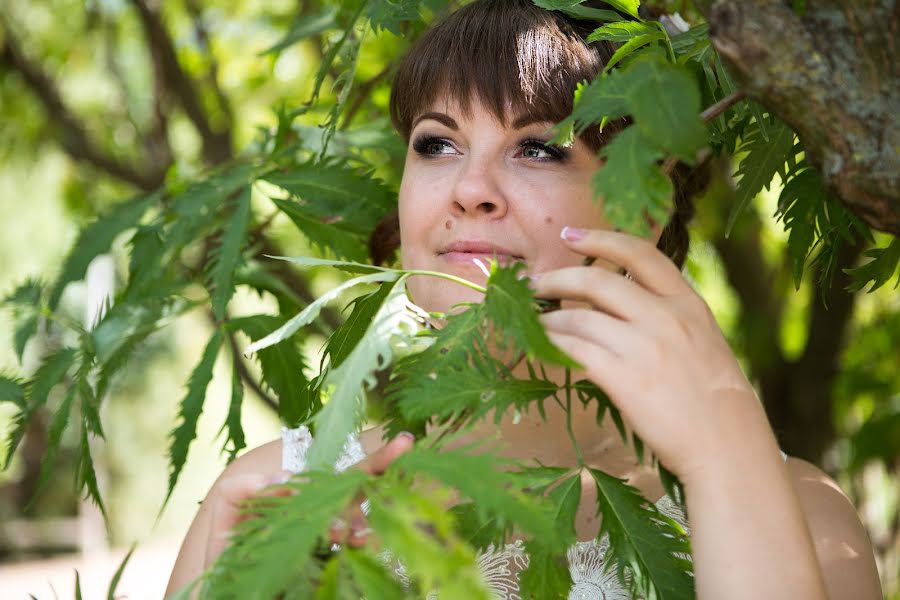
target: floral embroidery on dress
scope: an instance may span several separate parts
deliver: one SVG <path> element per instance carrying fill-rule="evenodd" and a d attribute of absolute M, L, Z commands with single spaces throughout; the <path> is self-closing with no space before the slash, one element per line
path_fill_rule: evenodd
<path fill-rule="evenodd" d="M 604 571 L 603 564 L 609 545 L 608 536 L 602 538 L 577 542 L 568 549 L 567 558 L 573 583 L 567 600 L 630 600 L 629 591 L 618 579 L 615 568 Z M 529 558 L 520 539 L 498 550 L 492 545 L 476 556 L 479 568 L 496 600 L 521 600 L 517 574 L 528 567 Z M 296 473 L 306 468 L 305 454 L 312 442 L 312 437 L 305 426 L 295 429 L 283 428 L 283 468 Z M 341 471 L 366 457 L 356 435 L 350 435 L 341 456 L 336 464 L 336 471 Z M 689 535 L 690 531 L 685 514 L 677 503 L 666 495 L 654 504 L 660 512 L 680 524 Z M 405 587 L 409 587 L 410 581 L 404 565 L 390 550 L 384 550 L 378 555 L 385 565 L 390 565 L 399 582 Z M 425 600 L 439 600 L 437 592 L 430 592 Z M 682 554 L 684 558 L 691 560 L 690 554 Z M 783 458 L 787 460 L 787 455 L 782 453 Z"/>

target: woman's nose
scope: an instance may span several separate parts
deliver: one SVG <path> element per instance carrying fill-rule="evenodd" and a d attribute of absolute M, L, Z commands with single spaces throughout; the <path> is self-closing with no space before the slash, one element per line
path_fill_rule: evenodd
<path fill-rule="evenodd" d="M 453 192 L 451 209 L 456 216 L 488 216 L 492 218 L 499 218 L 506 214 L 507 208 L 507 201 L 495 174 L 485 165 L 479 165 L 470 163 L 463 168 L 455 185 Z"/>

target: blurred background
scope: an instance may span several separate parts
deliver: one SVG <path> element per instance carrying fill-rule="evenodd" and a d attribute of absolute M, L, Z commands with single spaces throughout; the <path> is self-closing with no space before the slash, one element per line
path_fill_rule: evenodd
<path fill-rule="evenodd" d="M 0 296 L 11 292 L 28 277 L 53 280 L 81 227 L 131 194 L 190 177 L 239 154 L 279 123 L 279 114 L 308 100 L 327 40 L 326 24 L 298 43 L 264 55 L 300 19 L 327 14 L 330 3 L 298 0 L 145 0 L 0 0 Z M 784 451 L 822 466 L 853 500 L 872 540 L 887 597 L 900 598 L 900 358 L 900 297 L 890 284 L 870 294 L 844 292 L 846 281 L 840 271 L 825 292 L 816 284 L 817 270 L 811 267 L 799 289 L 794 289 L 782 225 L 773 218 L 780 190 L 776 185 L 760 194 L 728 239 L 722 234 L 733 197 L 732 163 L 717 165 L 722 174 L 699 202 L 687 274 L 709 303 L 760 392 Z M 183 536 L 199 502 L 226 463 L 219 431 L 229 407 L 231 376 L 226 364 L 218 364 L 184 472 L 166 509 L 159 515 L 167 487 L 167 444 L 186 381 L 213 327 L 208 318 L 195 311 L 149 337 L 113 386 L 101 412 L 107 439 L 93 451 L 110 518 L 105 525 L 95 506 L 79 497 L 73 485 L 77 441 L 63 438 L 55 477 L 41 494 L 33 498 L 47 444 L 50 413 L 38 415 L 7 470 L 0 472 L 0 598 L 74 598 L 76 569 L 86 598 L 101 596 L 130 545 L 138 544 L 117 590 L 128 598 L 160 598 Z M 384 118 L 391 62 L 406 42 L 385 31 L 368 36 L 356 74 L 359 101 L 341 126 L 342 141 L 377 147 L 368 158 L 389 185 L 397 186 L 403 148 Z M 115 287 L 128 263 L 126 236 L 119 236 L 111 253 L 94 262 L 85 283 L 69 286 L 60 305 L 71 318 L 89 323 L 97 291 Z M 0 312 L 0 372 L 30 374 L 58 332 L 43 328 L 18 357 L 10 312 Z M 249 449 L 279 436 L 278 416 L 257 393 L 248 392 L 242 418 Z M 282 218 L 273 222 L 270 234 L 287 254 L 310 253 L 310 245 Z M 237 311 L 278 310 L 272 299 L 240 292 L 233 302 Z M 297 120 L 296 135 L 313 135 L 324 114 L 312 111 Z M 854 267 L 865 247 L 848 245 L 840 249 L 839 267 Z M 333 275 L 315 272 L 307 282 L 314 295 L 334 285 Z M 12 403 L 0 403 L 0 431 L 7 431 L 18 408 Z M 304 347 L 312 365 L 323 338 L 311 335 Z M 49 407 L 61 401 L 51 394 Z"/>

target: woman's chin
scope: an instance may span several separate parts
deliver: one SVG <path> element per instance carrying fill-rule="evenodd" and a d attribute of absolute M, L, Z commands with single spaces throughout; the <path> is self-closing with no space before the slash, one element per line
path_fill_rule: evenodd
<path fill-rule="evenodd" d="M 465 303 L 479 303 L 483 301 L 483 294 L 462 284 L 430 276 L 412 276 L 407 283 L 407 292 L 412 302 L 427 311 L 434 313 L 447 313 L 454 312 L 454 306 Z M 475 273 L 454 274 L 479 285 L 484 285 L 486 281 L 486 276 L 479 272 L 477 277 Z"/>

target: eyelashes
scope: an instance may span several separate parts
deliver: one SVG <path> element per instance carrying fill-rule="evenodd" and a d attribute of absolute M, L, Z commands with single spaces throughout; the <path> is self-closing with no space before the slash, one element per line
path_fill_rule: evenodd
<path fill-rule="evenodd" d="M 548 143 L 544 140 L 533 138 L 527 138 L 518 143 L 518 149 L 525 158 L 541 162 L 549 161 L 564 162 L 569 158 L 569 151 L 559 146 Z M 415 152 L 424 158 L 429 159 L 453 153 L 453 144 L 445 138 L 424 134 L 413 139 L 412 147 Z M 543 152 L 546 156 L 538 156 L 535 152 Z"/>

